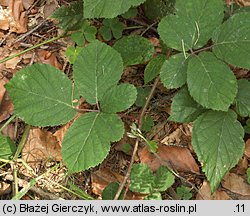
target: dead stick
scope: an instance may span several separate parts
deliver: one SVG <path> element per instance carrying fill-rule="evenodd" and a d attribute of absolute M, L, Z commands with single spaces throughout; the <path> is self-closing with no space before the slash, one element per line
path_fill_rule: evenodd
<path fill-rule="evenodd" d="M 138 148 L 139 143 L 139 139 L 137 139 L 135 144 L 134 147 L 130 162 L 127 172 L 122 182 L 119 186 L 118 190 L 114 198 L 114 200 L 118 200 L 119 197 L 130 175 L 135 158 Z M 142 123 L 143 118 L 151 100 L 153 96 L 158 83 L 160 79 L 159 75 L 155 80 L 155 81 L 149 95 L 143 108 L 140 114 L 138 122 L 138 128 L 141 129 Z"/>

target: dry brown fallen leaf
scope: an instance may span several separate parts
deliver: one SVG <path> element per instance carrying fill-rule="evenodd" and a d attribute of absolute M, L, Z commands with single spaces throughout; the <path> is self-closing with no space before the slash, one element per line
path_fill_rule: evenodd
<path fill-rule="evenodd" d="M 3 99 L 0 106 L 0 122 L 1 122 L 9 118 L 13 113 L 14 107 L 11 101 L 9 96 L 8 95 L 6 91 L 3 98 Z"/>
<path fill-rule="evenodd" d="M 235 0 L 235 2 L 242 6 L 250 6 L 250 0 Z"/>
<path fill-rule="evenodd" d="M 247 157 L 250 159 L 250 139 L 248 139 L 245 144 L 245 152 L 244 153 L 246 156 Z"/>
<path fill-rule="evenodd" d="M 199 192 L 196 197 L 196 200 L 231 200 L 231 199 L 228 194 L 224 191 L 219 190 L 219 189 L 214 193 L 212 194 L 211 190 L 210 185 L 207 181 L 204 181 L 202 186 L 199 190 Z"/>
<path fill-rule="evenodd" d="M 245 196 L 249 196 L 250 194 L 250 185 L 246 183 L 244 179 L 238 175 L 237 175 L 233 173 L 229 173 L 223 178 L 222 182 L 222 186 L 227 189 L 234 193 L 236 193 Z"/>
<path fill-rule="evenodd" d="M 119 174 L 111 171 L 110 169 L 106 168 L 102 168 L 92 173 L 91 172 L 92 188 L 92 192 L 97 195 L 98 195 L 100 200 L 102 193 L 102 192 L 110 183 L 115 182 L 120 182 L 123 180 L 123 176 L 122 176 Z M 146 196 L 144 195 L 138 194 L 128 191 L 128 192 L 125 199 L 130 200 L 141 200 Z"/>
<path fill-rule="evenodd" d="M 8 4 L 8 8 L 6 9 L 2 9 L 0 10 L 1 16 L 0 25 L 0 29 L 5 30 L 9 30 L 10 32 L 21 33 L 25 33 L 27 30 L 27 16 L 25 11 L 24 8 L 22 0 L 10 0 Z"/>
<path fill-rule="evenodd" d="M 5 93 L 6 91 L 5 87 L 4 86 L 8 81 L 8 79 L 4 77 L 1 79 L 0 80 L 0 105 L 2 101 Z"/>
<path fill-rule="evenodd" d="M 169 167 L 175 170 L 187 172 L 200 173 L 199 168 L 199 167 L 188 149 L 186 148 L 175 146 L 171 146 L 161 145 L 161 143 L 158 147 L 157 153 L 161 159 L 163 161 L 168 164 Z M 139 151 L 139 156 L 142 163 L 146 163 L 152 170 L 152 171 L 156 171 L 160 166 L 161 164 L 159 160 L 151 153 L 148 151 L 146 147 Z"/>
<path fill-rule="evenodd" d="M 4 182 L 0 182 L 0 196 L 10 193 L 12 189 L 10 184 Z"/>
<path fill-rule="evenodd" d="M 42 129 L 36 128 L 32 128 L 30 131 L 29 135 L 25 144 L 23 148 L 22 154 L 22 158 L 26 161 L 32 164 L 37 165 L 37 163 L 39 163 L 43 161 L 53 160 L 54 161 L 61 161 L 62 157 L 60 151 L 61 148 L 58 143 L 56 139 L 51 132 L 47 131 L 43 131 Z"/>
<path fill-rule="evenodd" d="M 56 131 L 53 135 L 56 139 L 58 142 L 59 146 L 63 146 L 62 145 L 63 138 L 68 129 L 72 124 L 74 122 L 70 122 L 68 123 L 60 128 L 60 129 Z"/>
<path fill-rule="evenodd" d="M 14 124 L 9 124 L 2 130 L 2 134 L 5 136 L 11 137 L 9 138 L 14 141 L 16 139 L 15 134 L 15 128 Z M 0 128 L 1 128 L 3 124 L 0 124 Z"/>
<path fill-rule="evenodd" d="M 62 65 L 58 62 L 56 55 L 56 53 L 52 53 L 48 51 L 44 50 L 39 50 L 37 53 L 38 58 L 38 62 L 42 63 L 49 64 L 61 70 L 62 69 Z"/>

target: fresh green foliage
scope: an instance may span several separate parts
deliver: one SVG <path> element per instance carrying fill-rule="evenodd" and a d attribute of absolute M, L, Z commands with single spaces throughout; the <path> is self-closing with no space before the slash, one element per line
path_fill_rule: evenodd
<path fill-rule="evenodd" d="M 130 7 L 134 7 L 139 5 L 146 1 L 144 0 L 115 0 L 117 1 L 111 0 L 99 0 L 95 1 L 91 0 L 85 0 L 84 3 L 84 14 L 85 18 L 113 18 L 128 11 Z"/>
<path fill-rule="evenodd" d="M 102 200 L 113 200 L 116 194 L 119 187 L 119 183 L 117 182 L 113 182 L 111 183 L 106 187 L 105 188 L 102 193 Z M 118 200 L 121 200 L 122 199 L 125 192 L 124 188 L 122 191 L 122 192 L 119 197 Z"/>
<path fill-rule="evenodd" d="M 80 29 L 84 18 L 83 13 L 83 4 L 82 0 L 78 0 L 78 1 L 72 3 L 69 7 L 63 6 L 58 9 L 52 14 L 51 18 L 57 19 L 59 23 L 58 26 L 67 32 L 67 31 L 71 31 Z"/>
<path fill-rule="evenodd" d="M 74 118 L 76 114 L 76 110 L 73 104 L 74 99 L 78 98 L 78 93 L 86 99 L 89 103 L 94 104 L 101 102 L 101 110 L 97 110 L 83 115 L 76 120 L 67 132 L 63 140 L 61 153 L 64 161 L 71 172 L 77 172 L 97 165 L 103 161 L 109 152 L 110 147 L 110 143 L 120 140 L 124 133 L 124 126 L 122 121 L 115 113 L 126 109 L 133 105 L 136 99 L 137 92 L 135 87 L 129 84 L 123 84 L 117 85 L 123 70 L 123 66 L 122 59 L 119 53 L 112 48 L 98 41 L 94 41 L 81 51 L 76 60 L 73 66 L 73 73 L 76 91 L 75 90 L 72 83 L 63 72 L 51 66 L 43 64 L 35 64 L 18 72 L 6 87 L 13 102 L 15 107 L 15 113 L 26 122 L 32 125 L 39 126 L 60 125 L 68 122 Z"/>
<path fill-rule="evenodd" d="M 107 90 L 111 87 L 117 84 L 121 77 L 123 70 L 123 62 L 121 57 L 119 53 L 109 46 L 103 43 L 96 41 L 89 44 L 86 48 L 81 51 L 76 60 L 74 65 L 73 65 L 75 85 L 76 85 L 81 95 L 91 104 L 95 104 L 100 101 Z"/>
<path fill-rule="evenodd" d="M 191 191 L 192 189 L 182 185 L 183 186 L 177 187 L 176 192 L 177 195 L 183 200 L 188 200 L 192 198 L 192 194 Z"/>
<path fill-rule="evenodd" d="M 63 140 L 61 153 L 64 161 L 71 172 L 78 172 L 82 170 L 85 170 L 97 165 L 103 161 L 107 155 L 110 149 L 110 143 L 113 142 L 118 141 L 122 138 L 124 131 L 124 127 L 123 123 L 119 117 L 115 114 L 97 113 L 87 113 L 76 120 L 69 129 L 66 134 Z"/>
<path fill-rule="evenodd" d="M 247 181 L 249 185 L 250 183 L 250 166 L 247 170 Z"/>
<path fill-rule="evenodd" d="M 35 64 L 19 71 L 14 77 L 6 86 L 7 89 L 15 107 L 15 112 L 22 120 L 31 125 L 36 126 L 54 126 L 66 123 L 74 118 L 76 112 L 72 104 L 73 99 L 72 94 L 72 83 L 63 72 L 49 65 L 43 64 Z"/>
<path fill-rule="evenodd" d="M 167 16 L 161 20 L 158 29 L 161 39 L 170 47 L 180 51 L 200 48 L 200 47 L 204 46 L 211 37 L 214 30 L 223 20 L 223 10 L 224 8 L 223 1 L 213 0 L 192 0 L 186 1 L 180 0 L 176 0 L 176 14 Z"/>
<path fill-rule="evenodd" d="M 174 184 L 175 178 L 172 173 L 169 172 L 166 167 L 161 166 L 154 175 L 149 167 L 145 164 L 134 164 L 132 168 L 130 179 L 131 179 L 130 190 L 137 192 L 143 193 L 144 194 L 148 194 L 148 198 L 153 197 L 157 197 L 161 199 L 160 191 L 161 192 L 162 192 L 166 190 Z"/>
<path fill-rule="evenodd" d="M 193 100 L 193 99 L 190 95 L 186 86 L 184 86 L 175 96 L 173 99 L 171 107 L 171 115 L 168 120 L 180 122 L 190 122 L 194 121 L 197 117 L 205 111 L 205 110 L 203 107 Z"/>
<path fill-rule="evenodd" d="M 124 27 L 123 23 L 121 22 L 116 18 L 112 19 L 106 19 L 103 21 L 103 25 L 99 30 L 100 33 L 104 39 L 104 40 L 108 41 L 110 40 L 114 37 L 116 39 L 118 39 L 122 37 L 122 34 Z"/>
<path fill-rule="evenodd" d="M 137 90 L 137 98 L 135 104 L 135 105 L 139 107 L 143 107 L 144 106 L 146 101 L 146 97 L 147 97 L 150 91 L 150 88 L 148 87 L 142 88 L 144 87 L 138 87 Z"/>
<path fill-rule="evenodd" d="M 147 39 L 137 35 L 133 35 L 133 36 L 124 37 L 116 42 L 114 46 L 115 49 L 120 53 L 123 59 L 123 61 L 126 66 L 129 65 L 142 64 L 151 59 L 154 52 L 154 46 Z"/>
<path fill-rule="evenodd" d="M 0 136 L 0 159 L 4 159 L 9 160 L 14 154 L 16 150 L 16 146 L 15 145 L 11 140 L 9 137 L 5 137 L 1 135 Z"/>
<path fill-rule="evenodd" d="M 248 119 L 245 126 L 244 127 L 245 133 L 246 133 L 250 134 L 250 119 Z"/>
<path fill-rule="evenodd" d="M 148 115 L 144 117 L 142 121 L 142 125 L 141 130 L 145 132 L 147 132 L 151 131 L 152 127 L 154 126 L 154 122 L 152 117 L 149 115 Z"/>
<path fill-rule="evenodd" d="M 75 64 L 74 63 L 78 55 L 82 50 L 84 48 L 77 46 L 78 47 L 70 46 L 69 46 L 66 51 L 65 54 L 68 59 L 68 60 L 71 64 Z"/>
<path fill-rule="evenodd" d="M 103 112 L 110 113 L 114 113 L 123 111 L 133 105 L 137 97 L 137 91 L 135 87 L 133 85 L 129 84 L 120 84 L 122 85 L 115 86 L 110 88 L 104 95 L 101 101 L 101 107 Z"/>
<path fill-rule="evenodd" d="M 174 88 L 178 88 L 182 86 L 186 83 L 187 79 L 187 65 L 188 59 L 185 59 L 185 56 L 182 54 L 179 54 L 171 56 L 169 60 L 166 60 L 160 70 L 160 74 L 161 80 L 166 88 L 170 88 L 170 89 Z"/>
<path fill-rule="evenodd" d="M 199 160 L 204 164 L 203 169 L 210 183 L 211 189 L 213 193 L 218 186 L 220 182 L 226 173 L 233 167 L 234 167 L 242 156 L 244 151 L 244 139 L 243 141 L 244 132 L 243 128 L 237 120 L 237 114 L 231 110 L 227 112 L 208 111 L 201 115 L 198 119 L 194 121 L 193 133 L 192 138 L 192 145 L 197 155 Z"/>
<path fill-rule="evenodd" d="M 133 7 L 128 10 L 128 11 L 121 15 L 122 17 L 126 19 L 131 18 L 132 18 L 136 17 L 137 13 L 138 13 L 137 8 L 133 8 Z"/>
<path fill-rule="evenodd" d="M 144 83 L 146 84 L 154 79 L 160 72 L 161 68 L 163 64 L 166 59 L 164 55 L 158 55 L 158 56 L 150 60 L 150 61 L 147 65 L 145 69 L 144 76 Z"/>
<path fill-rule="evenodd" d="M 155 21 L 159 21 L 161 19 L 165 16 L 174 12 L 174 8 L 175 2 L 177 0 L 146 0 L 146 1 L 143 5 L 144 10 L 146 17 L 150 19 L 151 20 Z"/>
<path fill-rule="evenodd" d="M 250 117 L 250 82 L 244 79 L 240 79 L 242 80 L 238 80 L 238 92 L 235 101 L 236 106 L 236 110 L 239 115 L 243 117 Z"/>
<path fill-rule="evenodd" d="M 219 60 L 211 53 L 207 52 L 203 52 L 197 56 L 191 57 L 188 64 L 187 79 L 188 88 L 191 95 L 197 102 L 203 106 L 214 110 L 218 110 L 227 111 L 230 105 L 232 104 L 237 93 L 237 81 L 233 73 L 230 69 L 226 64 Z M 200 79 L 196 78 L 200 77 Z"/>
<path fill-rule="evenodd" d="M 225 61 L 226 62 L 236 66 L 245 68 L 250 69 L 250 27 L 249 29 L 250 21 L 250 12 L 243 12 L 241 13 L 237 13 L 231 17 L 225 22 L 214 32 L 213 37 L 214 44 L 213 51 L 217 57 Z"/>
<path fill-rule="evenodd" d="M 83 46 L 87 40 L 88 43 L 89 42 L 91 42 L 95 40 L 96 39 L 96 35 L 97 31 L 96 27 L 92 26 L 85 20 L 82 24 L 81 28 L 77 31 L 72 33 L 71 35 L 71 39 L 79 46 Z"/>

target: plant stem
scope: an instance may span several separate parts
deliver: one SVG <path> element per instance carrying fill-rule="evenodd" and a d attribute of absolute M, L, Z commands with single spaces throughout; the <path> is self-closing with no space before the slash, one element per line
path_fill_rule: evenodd
<path fill-rule="evenodd" d="M 25 128 L 22 138 L 18 146 L 14 156 L 13 159 L 13 161 L 16 161 L 20 154 L 23 148 L 24 144 L 25 144 L 29 134 L 30 129 L 30 125 L 27 125 Z"/>
<path fill-rule="evenodd" d="M 10 117 L 4 124 L 0 129 L 0 134 L 2 132 L 4 128 L 8 126 L 8 124 L 17 116 L 15 115 L 14 115 Z"/>
<path fill-rule="evenodd" d="M 54 37 L 43 42 L 33 46 L 24 50 L 20 52 L 10 56 L 1 60 L 0 59 L 0 64 L 5 62 L 16 57 L 26 53 L 45 44 L 50 43 L 59 39 L 68 36 L 66 35 L 62 34 L 64 35 L 60 35 L 56 37 Z"/>
<path fill-rule="evenodd" d="M 128 169 L 124 178 L 121 184 L 120 184 L 116 194 L 114 198 L 114 200 L 118 200 L 119 197 L 126 183 L 129 178 L 132 168 L 135 158 L 138 149 L 139 143 L 139 139 L 136 139 L 136 143 L 135 143 L 133 151 L 130 162 Z M 138 122 L 138 129 L 140 130 L 142 126 L 142 121 L 146 111 L 153 96 L 158 83 L 159 83 L 160 77 L 159 79 L 159 75 L 155 80 L 153 86 L 151 90 L 144 106 L 142 110 L 141 111 Z"/>

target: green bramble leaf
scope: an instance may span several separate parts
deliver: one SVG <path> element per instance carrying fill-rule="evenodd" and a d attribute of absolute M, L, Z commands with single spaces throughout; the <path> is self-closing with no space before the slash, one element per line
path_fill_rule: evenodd
<path fill-rule="evenodd" d="M 132 35 L 132 36 L 123 37 L 114 44 L 113 48 L 117 50 L 121 54 L 125 66 L 129 65 L 142 64 L 151 59 L 153 55 L 154 51 L 154 47 L 152 43 L 151 43 L 145 38 L 141 36 L 136 35 Z"/>
<path fill-rule="evenodd" d="M 184 86 L 174 97 L 171 106 L 171 114 L 168 120 L 173 121 L 184 123 L 187 122 L 191 122 L 193 121 L 200 115 L 205 111 L 205 109 L 195 101 L 193 99 L 190 95 L 186 86 Z"/>
<path fill-rule="evenodd" d="M 1 135 L 0 136 L 0 159 L 4 159 L 7 160 L 11 159 L 11 158 L 14 154 L 16 150 L 16 146 L 9 137 L 5 137 Z"/>
<path fill-rule="evenodd" d="M 196 56 L 191 57 L 188 64 L 187 79 L 188 88 L 191 96 L 200 104 L 205 107 L 215 110 L 227 111 L 229 107 L 233 102 L 236 96 L 237 92 L 237 81 L 233 73 L 227 65 L 221 61 L 216 58 L 212 53 L 208 52 L 204 52 Z"/>
<path fill-rule="evenodd" d="M 160 70 L 160 74 L 161 80 L 166 88 L 172 89 L 173 88 L 178 88 L 182 86 L 186 83 L 187 79 L 187 71 L 188 59 L 185 59 L 184 55 L 180 53 L 181 54 L 174 55 L 169 58 L 171 59 L 166 60 L 163 64 Z"/>
<path fill-rule="evenodd" d="M 167 58 L 163 55 L 158 55 L 158 56 L 150 60 L 150 61 L 147 65 L 145 69 L 144 76 L 144 83 L 146 84 L 153 80 L 160 72 L 162 66 L 166 59 Z"/>
<path fill-rule="evenodd" d="M 176 0 L 176 6 L 175 4 L 176 11 L 175 15 L 169 15 L 162 19 L 158 27 L 159 34 L 161 39 L 170 47 L 180 51 L 200 48 L 205 45 L 212 36 L 214 29 L 222 22 L 223 18 L 223 14 L 224 8 L 223 1 L 213 0 L 192 0 L 186 1 L 180 0 Z"/>
<path fill-rule="evenodd" d="M 27 123 L 34 126 L 54 126 L 66 123 L 73 119 L 76 114 L 75 108 L 71 105 L 74 99 L 72 96 L 72 83 L 64 73 L 51 65 L 43 64 L 34 64 L 19 71 L 6 86 L 6 88 L 13 103 L 15 108 L 15 114 Z"/>
<path fill-rule="evenodd" d="M 99 0 L 95 1 L 91 0 L 85 0 L 84 3 L 84 14 L 85 18 L 113 18 L 128 11 L 130 9 L 129 8 L 138 6 L 147 0 L 115 0 L 117 1 L 111 0 Z"/>
<path fill-rule="evenodd" d="M 56 10 L 50 17 L 51 18 L 53 18 L 59 21 L 59 22 L 58 26 L 64 30 L 64 31 L 69 32 L 67 31 L 72 31 L 80 29 L 84 18 L 83 15 L 83 4 L 82 0 L 78 0 L 78 1 L 72 3 L 69 7 L 63 6 Z"/>
<path fill-rule="evenodd" d="M 250 119 L 248 119 L 245 126 L 244 127 L 245 133 L 246 133 L 250 134 Z"/>
<path fill-rule="evenodd" d="M 130 8 L 128 11 L 121 15 L 123 18 L 127 19 L 136 17 L 138 12 L 137 8 Z"/>
<path fill-rule="evenodd" d="M 250 69 L 250 27 L 249 29 L 250 21 L 250 13 L 248 12 L 235 13 L 232 17 L 231 17 L 219 27 L 215 31 L 212 39 L 214 43 L 213 51 L 216 56 L 220 59 L 228 63 L 236 66 L 245 68 Z"/>
<path fill-rule="evenodd" d="M 250 83 L 249 81 L 245 79 L 240 79 L 242 80 L 238 80 L 238 92 L 235 101 L 236 107 L 236 111 L 240 116 L 245 117 L 250 117 Z"/>
<path fill-rule="evenodd" d="M 194 123 L 192 134 L 192 145 L 197 155 L 199 160 L 203 165 L 203 169 L 210 183 L 211 189 L 214 193 L 220 182 L 226 173 L 233 167 L 237 164 L 239 160 L 242 156 L 244 151 L 244 142 L 243 138 L 244 134 L 244 130 L 240 123 L 237 120 L 237 114 L 230 110 L 228 112 L 208 111 L 201 115 Z"/>
<path fill-rule="evenodd" d="M 106 113 L 114 113 L 123 111 L 127 109 L 135 103 L 137 96 L 137 92 L 136 87 L 130 84 L 120 84 L 120 85 L 112 87 L 105 93 L 101 101 L 100 102 L 102 111 Z"/>
<path fill-rule="evenodd" d="M 115 114 L 96 113 L 92 113 L 94 112 L 85 114 L 77 119 L 68 130 L 63 140 L 62 144 L 62 148 L 61 152 L 63 160 L 66 164 L 68 168 L 71 172 L 77 172 L 88 169 L 97 165 L 103 161 L 107 155 L 110 149 L 110 143 L 112 142 L 119 141 L 122 137 L 124 133 L 124 127 L 123 123 L 119 117 Z"/>
<path fill-rule="evenodd" d="M 154 193 L 155 191 L 160 192 L 162 192 L 166 190 L 172 186 L 174 184 L 175 180 L 175 176 L 164 166 L 160 166 L 157 171 L 155 175 L 154 187 Z"/>
<path fill-rule="evenodd" d="M 145 132 L 149 132 L 152 128 L 154 126 L 154 122 L 153 118 L 149 115 L 148 115 L 144 117 L 142 121 L 142 125 L 141 130 Z"/>
<path fill-rule="evenodd" d="M 120 79 L 123 72 L 123 64 L 122 59 L 119 53 L 115 50 L 109 46 L 105 44 L 97 41 L 91 43 L 85 48 L 80 52 L 73 66 L 73 72 L 75 83 L 79 91 L 80 95 L 84 97 L 89 104 L 94 104 L 101 100 L 106 91 L 111 87 L 117 84 Z"/>
<path fill-rule="evenodd" d="M 111 40 L 114 35 L 115 40 L 116 39 L 118 39 L 122 37 L 122 33 L 124 28 L 124 24 L 117 19 L 119 18 L 116 18 L 112 19 L 106 19 L 103 21 L 103 25 L 99 30 L 100 33 L 104 39 L 105 40 L 107 41 Z"/>
<path fill-rule="evenodd" d="M 137 90 L 137 98 L 135 102 L 136 106 L 141 107 L 143 107 L 145 105 L 146 99 L 150 92 L 150 88 L 148 87 L 142 88 L 144 87 L 138 87 Z"/>

